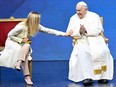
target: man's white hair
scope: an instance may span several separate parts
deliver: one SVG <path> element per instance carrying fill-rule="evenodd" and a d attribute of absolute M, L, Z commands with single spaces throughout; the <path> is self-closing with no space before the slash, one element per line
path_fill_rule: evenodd
<path fill-rule="evenodd" d="M 83 1 L 81 1 L 77 3 L 76 6 L 78 5 L 85 6 L 87 8 L 88 8 L 87 4 Z"/>

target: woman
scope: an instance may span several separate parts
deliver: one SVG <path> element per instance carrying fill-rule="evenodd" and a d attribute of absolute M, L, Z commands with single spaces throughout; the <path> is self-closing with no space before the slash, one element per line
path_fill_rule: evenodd
<path fill-rule="evenodd" d="M 15 26 L 15 28 L 11 30 L 8 34 L 8 37 L 5 44 L 5 48 L 0 57 L 0 66 L 8 67 L 10 68 L 14 68 L 18 70 L 21 70 L 20 66 L 22 66 L 23 74 L 24 72 L 25 80 L 26 84 L 32 85 L 34 83 L 31 80 L 29 71 L 28 66 L 28 56 L 29 58 L 32 51 L 30 45 L 31 41 L 29 39 L 39 32 L 39 31 L 44 32 L 50 34 L 65 36 L 66 36 L 66 34 L 60 31 L 58 31 L 51 29 L 46 28 L 39 24 L 40 22 L 40 14 L 39 14 L 36 12 L 30 12 L 27 17 L 26 21 L 21 22 Z"/>

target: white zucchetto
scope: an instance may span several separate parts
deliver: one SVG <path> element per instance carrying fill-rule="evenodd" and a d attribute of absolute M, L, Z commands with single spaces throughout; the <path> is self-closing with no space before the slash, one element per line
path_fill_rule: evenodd
<path fill-rule="evenodd" d="M 87 4 L 83 1 L 81 1 L 76 4 L 78 5 L 82 5 L 87 7 Z"/>

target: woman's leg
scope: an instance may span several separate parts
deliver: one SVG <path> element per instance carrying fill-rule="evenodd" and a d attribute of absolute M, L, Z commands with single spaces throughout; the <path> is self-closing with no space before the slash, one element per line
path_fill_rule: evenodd
<path fill-rule="evenodd" d="M 24 61 L 25 61 L 29 52 L 30 46 L 30 44 L 25 44 L 21 47 L 20 52 L 19 60 Z"/>
<path fill-rule="evenodd" d="M 30 75 L 29 70 L 28 63 L 28 59 L 26 58 L 24 62 L 22 64 L 22 69 L 25 76 Z"/>
<path fill-rule="evenodd" d="M 22 69 L 24 74 L 26 83 L 32 85 L 33 84 L 30 77 L 29 69 L 28 65 L 28 61 L 27 57 L 29 52 L 30 46 L 30 44 L 24 44 L 20 50 L 20 54 L 19 59 L 16 66 L 19 67 L 22 65 Z"/>
<path fill-rule="evenodd" d="M 16 69 L 20 70 L 20 66 L 22 63 L 23 61 L 24 63 L 26 59 L 29 51 L 30 45 L 29 44 L 25 44 L 21 47 L 20 51 L 19 58 L 16 65 Z"/>
<path fill-rule="evenodd" d="M 28 59 L 26 58 L 25 62 L 22 63 L 22 67 L 25 78 L 26 85 L 27 84 L 32 85 L 33 83 L 31 80 L 29 70 L 28 63 Z"/>

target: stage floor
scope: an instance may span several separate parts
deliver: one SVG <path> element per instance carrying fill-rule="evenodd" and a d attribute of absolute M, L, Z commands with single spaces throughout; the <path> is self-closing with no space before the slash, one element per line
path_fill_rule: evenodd
<path fill-rule="evenodd" d="M 0 86 L 1 87 L 83 87 L 83 86 L 82 82 L 78 83 L 75 84 L 75 83 L 69 80 L 68 79 L 68 63 L 69 61 L 65 60 L 67 61 L 63 60 L 65 61 L 33 61 L 33 69 L 32 78 L 34 85 L 32 86 L 27 86 L 25 83 L 22 71 L 19 72 L 15 70 L 1 67 Z M 98 84 L 96 80 L 93 85 L 94 86 L 88 86 L 91 87 L 116 87 L 116 73 L 114 70 L 114 79 L 107 84 Z M 116 65 L 116 60 L 114 65 L 114 69 Z"/>

